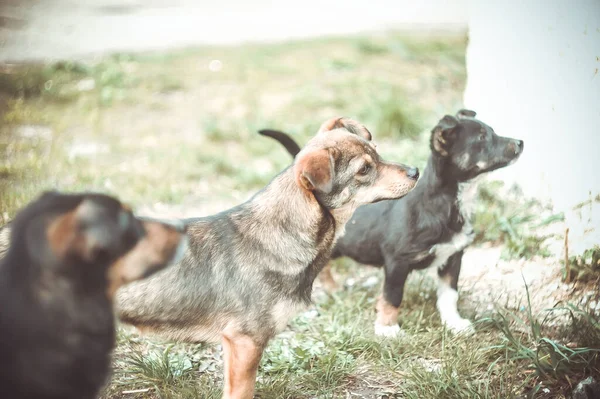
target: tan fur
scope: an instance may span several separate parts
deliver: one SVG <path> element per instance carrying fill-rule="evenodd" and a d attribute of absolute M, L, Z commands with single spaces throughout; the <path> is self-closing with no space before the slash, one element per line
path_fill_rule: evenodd
<path fill-rule="evenodd" d="M 113 298 L 117 289 L 123 285 L 133 281 L 139 280 L 154 269 L 165 263 L 165 259 L 173 259 L 180 244 L 181 234 L 161 223 L 153 222 L 144 222 L 143 224 L 146 234 L 136 245 L 133 249 L 117 261 L 109 268 L 107 274 L 109 283 L 107 294 L 109 298 Z"/>
<path fill-rule="evenodd" d="M 48 242 L 53 253 L 60 258 L 63 258 L 71 254 L 77 255 L 84 259 L 88 258 L 87 245 L 85 242 L 85 237 L 77 234 L 77 228 L 76 209 L 63 215 L 59 216 L 56 220 L 52 222 L 48 228 L 47 233 Z"/>
<path fill-rule="evenodd" d="M 376 306 L 377 316 L 376 320 L 376 324 L 383 326 L 389 326 L 398 324 L 397 318 L 398 320 L 399 309 L 388 303 L 382 295 L 378 297 Z"/>
<path fill-rule="evenodd" d="M 297 159 L 294 167 L 294 171 L 298 184 L 306 190 L 311 191 L 318 189 L 322 191 L 327 192 L 331 190 L 332 182 L 332 169 L 333 167 L 331 157 L 328 151 L 326 149 L 305 153 Z"/>
<path fill-rule="evenodd" d="M 7 226 L 5 226 L 0 229 L 0 259 L 2 259 L 5 255 L 8 250 L 10 241 L 10 228 Z"/>
<path fill-rule="evenodd" d="M 350 132 L 358 135 L 368 141 L 372 140 L 372 136 L 369 130 L 365 126 L 358 122 L 349 118 L 341 117 L 337 117 L 329 120 L 323 123 L 320 127 L 318 132 L 321 133 L 338 129 L 344 129 Z"/>
<path fill-rule="evenodd" d="M 437 129 L 436 129 L 433 135 L 433 146 L 435 150 L 443 156 L 448 156 L 448 152 L 445 150 L 444 145 L 446 144 L 446 140 L 445 140 L 443 131 L 441 128 Z"/>
<path fill-rule="evenodd" d="M 341 287 L 337 283 L 334 278 L 332 274 L 331 267 L 330 263 L 328 263 L 321 272 L 318 277 L 326 292 L 332 294 L 337 292 L 341 290 Z"/>
<path fill-rule="evenodd" d="M 224 399 L 253 399 L 254 389 L 258 367 L 262 354 L 263 348 L 255 343 L 250 336 L 234 334 L 230 336 L 223 336 L 223 343 L 224 375 Z"/>

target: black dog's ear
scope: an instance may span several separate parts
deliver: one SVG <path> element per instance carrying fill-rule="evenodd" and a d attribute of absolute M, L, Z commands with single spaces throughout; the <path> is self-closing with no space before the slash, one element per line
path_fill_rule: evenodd
<path fill-rule="evenodd" d="M 447 156 L 448 154 L 446 148 L 449 142 L 449 141 L 453 139 L 453 133 L 454 129 L 458 126 L 458 120 L 454 117 L 450 115 L 445 115 L 437 124 L 432 131 L 431 144 L 433 150 L 434 150 L 443 156 Z"/>
<path fill-rule="evenodd" d="M 456 117 L 460 119 L 463 118 L 473 118 L 476 116 L 476 112 L 471 110 L 466 109 L 462 109 L 458 111 Z"/>

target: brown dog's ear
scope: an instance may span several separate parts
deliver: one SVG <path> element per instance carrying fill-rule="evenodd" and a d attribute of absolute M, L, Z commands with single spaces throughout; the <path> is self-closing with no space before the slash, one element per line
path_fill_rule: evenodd
<path fill-rule="evenodd" d="M 324 193 L 330 193 L 332 189 L 333 162 L 330 153 L 325 149 L 318 149 L 320 150 L 309 151 L 305 153 L 299 153 L 294 166 L 294 172 L 296 179 L 298 185 L 306 190 L 311 191 L 317 190 Z"/>
<path fill-rule="evenodd" d="M 458 111 L 456 116 L 458 119 L 467 118 L 473 118 L 476 116 L 476 112 L 471 110 L 466 109 L 462 109 Z"/>
<path fill-rule="evenodd" d="M 101 257 L 111 253 L 116 243 L 117 237 L 106 229 L 99 227 L 103 223 L 98 223 L 104 215 L 101 210 L 101 207 L 90 200 L 86 199 L 79 204 L 76 209 L 72 211 L 60 216 L 50 224 L 47 234 L 51 249 L 59 259 L 64 260 L 68 257 L 72 256 L 88 262 L 92 262 L 96 261 Z"/>
<path fill-rule="evenodd" d="M 450 140 L 452 139 L 453 131 L 458 125 L 458 120 L 454 117 L 450 115 L 446 115 L 437 124 L 432 131 L 431 144 L 433 150 L 434 150 L 443 156 L 449 155 L 446 149 L 448 145 Z"/>
<path fill-rule="evenodd" d="M 346 130 L 363 138 L 368 141 L 372 141 L 372 135 L 366 127 L 360 123 L 352 119 L 343 117 L 337 117 L 329 120 L 323 123 L 319 129 L 318 133 L 321 133 L 329 131 L 340 128 L 346 129 Z"/>

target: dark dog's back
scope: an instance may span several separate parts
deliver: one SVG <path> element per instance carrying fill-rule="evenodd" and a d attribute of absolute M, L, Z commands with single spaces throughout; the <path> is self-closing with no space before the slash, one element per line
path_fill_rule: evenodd
<path fill-rule="evenodd" d="M 162 268 L 173 258 L 178 250 L 184 251 L 183 235 L 172 227 L 151 222 L 143 223 L 135 218 L 130 210 L 111 197 L 96 194 L 82 195 L 64 195 L 56 193 L 46 193 L 19 213 L 14 222 L 0 230 L 0 265 L 0 387 L 1 397 L 21 399 L 93 399 L 107 379 L 115 337 L 112 297 L 118 286 Z M 7 243 L 8 231 L 11 237 Z"/>

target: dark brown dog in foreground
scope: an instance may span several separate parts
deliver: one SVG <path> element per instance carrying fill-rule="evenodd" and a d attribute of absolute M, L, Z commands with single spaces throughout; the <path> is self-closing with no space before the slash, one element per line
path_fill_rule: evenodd
<path fill-rule="evenodd" d="M 186 220 L 191 247 L 182 262 L 149 279 L 122 288 L 117 294 L 118 315 L 124 321 L 134 325 L 142 332 L 157 333 L 169 339 L 196 342 L 221 340 L 224 352 L 224 398 L 252 398 L 258 366 L 264 349 L 270 339 L 285 328 L 290 318 L 309 303 L 314 279 L 329 259 L 333 245 L 356 208 L 363 204 L 402 197 L 414 187 L 419 172 L 415 169 L 382 161 L 370 140 L 372 135 L 363 126 L 349 119 L 337 118 L 324 123 L 318 133 L 297 156 L 293 165 L 282 172 L 265 188 L 245 203 L 216 215 Z"/>
<path fill-rule="evenodd" d="M 115 199 L 101 194 L 68 195 L 48 192 L 22 210 L 11 225 L 0 230 L 0 289 L 0 397 L 18 399 L 93 399 L 106 381 L 110 367 L 110 357 L 115 339 L 112 299 L 118 287 L 131 281 L 143 278 L 179 259 L 187 248 L 187 240 L 181 229 L 155 222 L 143 222 L 134 217 L 130 210 Z"/>

